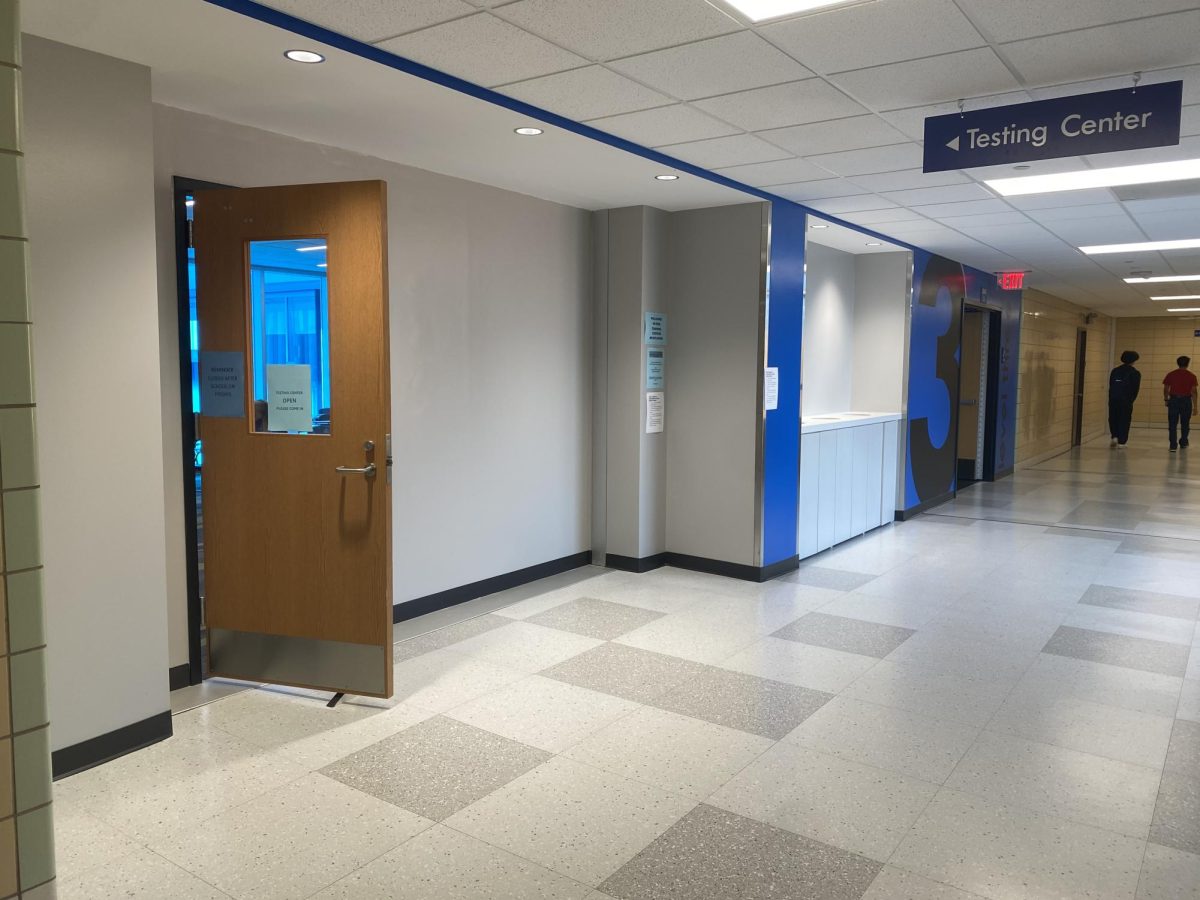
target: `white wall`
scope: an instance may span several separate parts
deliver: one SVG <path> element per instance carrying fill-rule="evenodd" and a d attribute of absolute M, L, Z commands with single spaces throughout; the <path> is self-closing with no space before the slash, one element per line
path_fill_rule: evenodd
<path fill-rule="evenodd" d="M 167 583 L 164 539 L 163 434 L 155 248 L 150 73 L 146 68 L 28 36 L 24 41 L 26 159 L 38 410 L 48 644 L 48 676 L 53 748 L 59 749 L 167 711 Z"/>
<path fill-rule="evenodd" d="M 394 595 L 397 603 L 587 550 L 590 546 L 591 280 L 588 212 L 174 109 L 154 107 L 159 217 L 170 215 L 170 178 L 177 174 L 241 187 L 262 185 L 379 178 L 388 181 L 391 344 L 394 451 Z M 175 303 L 173 283 L 163 309 Z"/>
<path fill-rule="evenodd" d="M 854 355 L 855 275 L 855 255 L 809 241 L 806 247 L 806 281 L 802 349 L 802 416 L 848 411 L 852 408 L 852 362 Z"/>
<path fill-rule="evenodd" d="M 852 365 L 853 369 L 851 409 L 864 411 L 901 412 L 904 401 L 904 364 L 908 331 L 907 313 L 912 295 L 909 281 L 910 253 L 906 252 L 863 254 L 856 256 Z"/>

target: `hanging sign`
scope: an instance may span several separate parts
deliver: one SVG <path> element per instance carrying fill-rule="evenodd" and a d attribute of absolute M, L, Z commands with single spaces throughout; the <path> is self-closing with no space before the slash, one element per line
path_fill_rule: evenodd
<path fill-rule="evenodd" d="M 665 386 L 665 350 L 661 348 L 647 347 L 646 352 L 646 379 L 645 388 L 651 390 L 662 390 Z"/>
<path fill-rule="evenodd" d="M 644 317 L 644 343 L 662 345 L 666 344 L 666 315 L 661 313 L 645 312 Z"/>
<path fill-rule="evenodd" d="M 200 400 L 202 416 L 240 418 L 245 415 L 245 401 L 243 381 L 244 371 L 244 353 L 231 351 L 199 351 Z"/>
<path fill-rule="evenodd" d="M 1175 145 L 1179 144 L 1182 97 L 1182 80 L 964 112 L 925 118 L 923 172 L 933 172 Z"/>
<path fill-rule="evenodd" d="M 311 370 L 308 364 L 291 365 L 266 365 L 267 396 L 267 430 L 273 432 L 312 432 L 313 414 L 311 396 Z"/>

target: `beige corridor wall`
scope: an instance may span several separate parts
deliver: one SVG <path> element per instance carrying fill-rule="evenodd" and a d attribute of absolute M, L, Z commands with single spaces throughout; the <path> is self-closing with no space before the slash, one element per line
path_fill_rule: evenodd
<path fill-rule="evenodd" d="M 1166 427 L 1166 418 L 1162 400 L 1161 383 L 1164 375 L 1175 368 L 1177 356 L 1185 355 L 1193 358 L 1192 370 L 1200 370 L 1200 339 L 1195 337 L 1195 331 L 1200 328 L 1200 317 L 1159 316 L 1122 318 L 1117 320 L 1114 357 L 1127 349 L 1135 350 L 1141 357 L 1136 366 L 1142 372 L 1142 390 L 1134 407 L 1133 422 L 1135 426 Z"/>
<path fill-rule="evenodd" d="M 1073 409 L 1077 329 L 1084 328 L 1088 331 L 1082 436 L 1085 441 L 1107 432 L 1107 380 L 1110 367 L 1113 318 L 1102 315 L 1095 316 L 1090 324 L 1086 323 L 1087 309 L 1036 290 L 1028 290 L 1024 293 L 1019 366 L 1016 460 L 1018 464 L 1034 462 L 1067 450 L 1072 446 Z"/>

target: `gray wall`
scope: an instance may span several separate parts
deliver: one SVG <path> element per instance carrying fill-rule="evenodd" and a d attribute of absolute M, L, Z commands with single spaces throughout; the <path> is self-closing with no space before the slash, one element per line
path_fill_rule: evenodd
<path fill-rule="evenodd" d="M 750 204 L 672 213 L 669 240 L 669 309 L 666 422 L 667 446 L 667 546 L 671 552 L 757 566 L 755 480 L 760 370 L 763 332 L 762 287 L 765 203 Z"/>
<path fill-rule="evenodd" d="M 802 359 L 802 416 L 849 411 L 852 407 L 852 389 L 856 287 L 856 257 L 852 254 L 809 241 L 806 247 L 806 275 Z"/>
<path fill-rule="evenodd" d="M 382 178 L 388 182 L 394 456 L 394 590 L 397 603 L 586 550 L 590 547 L 591 308 L 590 223 L 586 211 L 165 107 L 154 107 L 159 222 L 170 215 L 170 178 L 175 174 L 239 186 Z M 163 293 L 163 315 L 173 314 L 174 284 Z M 177 446 L 178 428 L 170 419 L 168 443 Z"/>
<path fill-rule="evenodd" d="M 863 254 L 856 257 L 855 285 L 856 290 L 852 356 L 854 372 L 865 374 L 853 380 L 851 406 L 855 410 L 886 412 L 901 412 L 904 406 L 904 368 L 908 331 L 907 317 L 911 295 L 909 280 L 910 252 Z"/>
<path fill-rule="evenodd" d="M 29 36 L 25 40 L 25 111 L 32 298 L 38 321 L 34 356 L 39 392 L 39 459 L 43 480 L 43 513 L 49 685 L 53 748 L 68 746 L 167 711 L 167 581 L 164 534 L 163 420 L 159 362 L 159 318 L 155 261 L 152 127 L 149 69 Z"/>

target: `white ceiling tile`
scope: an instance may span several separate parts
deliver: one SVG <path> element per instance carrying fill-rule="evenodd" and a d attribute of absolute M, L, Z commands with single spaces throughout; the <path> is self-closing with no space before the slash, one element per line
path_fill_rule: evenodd
<path fill-rule="evenodd" d="M 1023 213 L 1009 210 L 1007 211 L 978 213 L 965 215 L 948 215 L 936 212 L 930 214 L 937 216 L 940 223 L 956 228 L 963 226 L 976 226 L 1024 224 L 1030 221 Z M 991 201 L 976 201 L 982 203 L 987 203 Z M 973 206 L 971 202 L 963 206 Z"/>
<path fill-rule="evenodd" d="M 957 98 L 999 94 L 1013 91 L 1019 86 L 1012 74 L 991 49 L 981 48 L 843 73 L 833 76 L 830 81 L 850 95 L 874 109 L 889 110 L 953 101 Z"/>
<path fill-rule="evenodd" d="M 940 103 L 892 110 L 881 113 L 882 117 L 908 136 L 915 139 L 924 139 L 924 123 L 926 118 L 949 114 L 957 112 L 957 100 Z M 964 108 L 969 111 L 1026 102 L 1032 99 L 1026 91 L 1015 91 L 987 97 L 977 97 L 966 102 Z"/>
<path fill-rule="evenodd" d="M 611 67 L 641 82 L 679 98 L 688 100 L 794 81 L 812 75 L 806 68 L 752 32 L 744 31 L 611 62 Z"/>
<path fill-rule="evenodd" d="M 918 168 L 886 173 L 862 175 L 850 179 L 860 186 L 873 191 L 893 191 L 943 186 L 967 183 L 971 180 L 958 171 L 931 173 L 924 173 Z"/>
<path fill-rule="evenodd" d="M 668 97 L 601 66 L 595 65 L 507 85 L 499 89 L 502 93 L 573 119 L 584 120 L 621 114 L 671 104 L 675 101 Z"/>
<path fill-rule="evenodd" d="M 1136 18 L 1189 9 L 1194 6 L 1194 0 L 1078 0 L 1068 3 L 1045 0 L 1005 0 L 1001 3 L 991 0 L 960 0 L 962 7 L 979 26 L 990 40 L 1002 42 L 1113 23 Z"/>
<path fill-rule="evenodd" d="M 1008 198 L 1009 205 L 1019 209 L 1030 210 L 1112 203 L 1115 199 L 1110 190 L 1103 188 L 1013 197 Z"/>
<path fill-rule="evenodd" d="M 828 172 L 802 159 L 793 158 L 738 166 L 719 169 L 717 173 L 755 187 L 824 179 L 828 179 Z"/>
<path fill-rule="evenodd" d="M 1200 237 L 1200 219 L 1193 210 L 1184 212 L 1165 212 L 1144 214 L 1136 216 L 1136 220 L 1149 240 L 1179 240 Z"/>
<path fill-rule="evenodd" d="M 1189 194 L 1166 198 L 1126 201 L 1123 205 L 1128 212 L 1136 216 L 1151 213 L 1163 213 L 1187 211 L 1200 211 L 1200 194 Z M 1200 222 L 1200 214 L 1196 217 Z"/>
<path fill-rule="evenodd" d="M 887 192 L 886 196 L 896 202 L 906 206 L 915 206 L 925 204 L 965 202 L 982 199 L 994 198 L 993 194 L 979 184 L 963 184 L 938 187 L 924 188 Z"/>
<path fill-rule="evenodd" d="M 1200 137 L 1182 137 L 1177 145 L 1150 148 L 1134 151 L 1124 151 L 1093 155 L 1086 157 L 1087 161 L 1097 168 L 1103 168 L 1154 162 L 1161 162 L 1200 158 Z"/>
<path fill-rule="evenodd" d="M 1041 209 L 1025 210 L 1025 214 L 1035 220 L 1042 222 L 1050 222 L 1080 218 L 1098 218 L 1110 216 L 1126 216 L 1125 210 L 1120 203 L 1111 202 L 1079 206 Z"/>
<path fill-rule="evenodd" d="M 1045 224 L 1046 228 L 1065 241 L 1077 247 L 1086 245 L 1141 241 L 1147 239 L 1146 235 L 1131 218 L 1107 217 L 1109 218 L 1063 220 Z"/>
<path fill-rule="evenodd" d="M 397 3 L 392 0 L 343 0 L 333 5 L 326 0 L 265 0 L 263 5 L 276 9 L 358 40 L 373 42 L 468 15 L 477 10 L 461 0 L 407 0 L 403 3 Z"/>
<path fill-rule="evenodd" d="M 475 83 L 490 86 L 536 77 L 585 65 L 584 59 L 484 12 L 380 43 L 381 48 Z"/>
<path fill-rule="evenodd" d="M 673 106 L 592 120 L 588 124 L 610 133 L 646 146 L 652 146 L 696 140 L 737 133 L 736 129 L 686 105 Z"/>
<path fill-rule="evenodd" d="M 1004 201 L 993 198 L 961 202 L 940 203 L 920 205 L 914 205 L 916 209 L 924 215 L 938 220 L 952 216 L 967 216 L 991 213 L 1012 213 L 1013 211 Z M 1022 215 L 1018 223 L 1028 224 L 1029 220 Z M 888 197 L 895 197 L 893 193 Z"/>
<path fill-rule="evenodd" d="M 855 186 L 843 179 L 834 178 L 820 181 L 811 181 L 795 184 L 784 184 L 771 186 L 769 191 L 782 197 L 802 203 L 808 203 L 815 200 L 856 195 L 870 193 Z"/>
<path fill-rule="evenodd" d="M 865 115 L 831 121 L 805 124 L 764 131 L 761 136 L 800 155 L 811 155 L 897 144 L 904 142 L 904 136 L 875 115 Z"/>
<path fill-rule="evenodd" d="M 810 201 L 809 205 L 818 210 L 832 215 L 873 210 L 880 210 L 896 208 L 895 205 L 873 194 L 862 195 Z"/>
<path fill-rule="evenodd" d="M 951 0 L 878 0 L 872 3 L 831 10 L 760 27 L 761 33 L 815 71 L 829 73 L 915 58 L 955 50 L 983 46 L 985 41 Z"/>
<path fill-rule="evenodd" d="M 1045 246 L 1052 246 L 1055 242 L 1055 237 L 1043 227 L 1034 222 L 1027 222 L 1020 225 L 964 226 L 957 229 L 962 233 L 995 246 L 999 244 L 1009 248 Z"/>
<path fill-rule="evenodd" d="M 665 153 L 696 165 L 712 169 L 781 159 L 788 157 L 788 153 L 752 135 L 741 134 L 675 145 L 659 148 Z"/>
<path fill-rule="evenodd" d="M 695 106 L 749 131 L 758 131 L 865 114 L 864 108 L 821 79 L 811 79 L 724 95 L 696 101 Z"/>
<path fill-rule="evenodd" d="M 885 225 L 898 222 L 929 222 L 925 218 L 915 211 L 900 207 L 893 208 L 858 212 L 844 214 L 845 218 L 857 224 L 864 225 Z"/>
<path fill-rule="evenodd" d="M 1200 135 L 1200 105 L 1192 105 L 1183 107 L 1181 111 L 1181 135 L 1186 136 Z"/>
<path fill-rule="evenodd" d="M 959 233 L 954 230 L 936 223 L 910 222 L 898 222 L 880 226 L 878 230 L 890 236 L 919 246 L 928 248 L 929 242 L 946 239 L 954 239 L 960 237 Z"/>
<path fill-rule="evenodd" d="M 740 30 L 744 27 L 729 15 L 709 4 L 692 0 L 563 0 L 521 0 L 496 9 L 497 14 L 534 33 L 593 60 L 608 60 L 682 44 Z"/>
<path fill-rule="evenodd" d="M 1028 168 L 1017 171 L 1011 163 L 997 166 L 977 167 L 968 170 L 971 177 L 980 181 L 992 179 L 1049 174 L 1078 171 L 1090 168 L 1082 157 L 1067 157 L 1059 159 L 1037 160 L 1020 164 Z"/>
<path fill-rule="evenodd" d="M 1120 73 L 1200 63 L 1200 9 L 1187 12 L 1041 37 L 1002 45 L 1004 53 L 1030 84 L 1047 84 L 1116 75 Z"/>
<path fill-rule="evenodd" d="M 846 151 L 807 157 L 811 161 L 830 171 L 842 176 L 852 176 L 908 169 L 921 163 L 923 152 L 921 147 L 913 142 L 888 146 Z"/>

